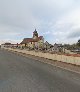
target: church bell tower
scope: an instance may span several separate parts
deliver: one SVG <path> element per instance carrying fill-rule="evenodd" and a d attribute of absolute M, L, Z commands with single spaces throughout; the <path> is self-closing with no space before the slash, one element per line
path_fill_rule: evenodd
<path fill-rule="evenodd" d="M 35 31 L 33 33 L 33 39 L 36 39 L 38 37 L 38 33 L 35 28 Z"/>

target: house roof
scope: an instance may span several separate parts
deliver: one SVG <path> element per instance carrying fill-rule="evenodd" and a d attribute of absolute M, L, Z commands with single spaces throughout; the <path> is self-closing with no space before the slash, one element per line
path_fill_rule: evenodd
<path fill-rule="evenodd" d="M 2 44 L 0 45 L 21 45 L 17 43 L 18 44 L 7 43 Z"/>
<path fill-rule="evenodd" d="M 39 36 L 36 40 L 38 40 L 38 41 L 43 39 L 43 36 Z"/>
<path fill-rule="evenodd" d="M 8 43 L 4 43 L 4 45 L 11 45 L 11 43 L 7 42 Z"/>
<path fill-rule="evenodd" d="M 38 42 L 38 41 L 43 39 L 43 36 L 40 36 L 35 39 L 31 38 L 24 38 L 22 42 L 20 43 L 23 44 L 31 42 Z"/>

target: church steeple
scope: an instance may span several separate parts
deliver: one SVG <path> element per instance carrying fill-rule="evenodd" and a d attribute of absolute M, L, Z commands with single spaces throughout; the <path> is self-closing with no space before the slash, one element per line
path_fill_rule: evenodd
<path fill-rule="evenodd" d="M 35 28 L 35 31 L 33 33 L 33 38 L 34 38 L 38 37 L 38 33 Z"/>
<path fill-rule="evenodd" d="M 36 30 L 36 28 L 34 32 L 38 32 Z"/>

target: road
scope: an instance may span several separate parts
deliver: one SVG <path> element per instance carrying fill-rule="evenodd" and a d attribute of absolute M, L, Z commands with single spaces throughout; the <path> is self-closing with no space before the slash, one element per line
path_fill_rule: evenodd
<path fill-rule="evenodd" d="M 14 53 L 6 51 L 7 50 L 0 50 L 0 92 L 80 92 L 80 74 L 75 73 L 53 66 L 40 62 L 40 61 L 29 58 L 23 57 L 25 56 L 18 55 Z"/>

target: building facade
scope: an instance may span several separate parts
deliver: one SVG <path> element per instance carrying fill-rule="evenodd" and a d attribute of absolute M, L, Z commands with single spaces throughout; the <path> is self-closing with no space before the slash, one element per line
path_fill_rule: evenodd
<path fill-rule="evenodd" d="M 35 49 L 39 49 L 43 48 L 44 43 L 44 39 L 43 36 L 38 36 L 38 33 L 35 28 L 35 31 L 33 33 L 33 37 L 31 38 L 24 38 L 22 42 L 20 43 L 22 48 L 26 48 Z"/>
<path fill-rule="evenodd" d="M 7 43 L 1 44 L 1 48 L 16 48 L 20 45 L 17 43 L 18 44 L 13 44 L 8 42 Z"/>

